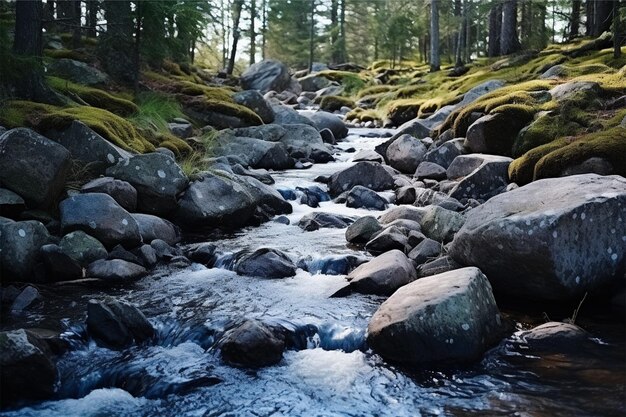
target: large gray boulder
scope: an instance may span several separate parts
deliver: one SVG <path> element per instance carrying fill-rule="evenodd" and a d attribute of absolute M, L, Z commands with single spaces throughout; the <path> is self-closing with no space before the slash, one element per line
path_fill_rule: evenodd
<path fill-rule="evenodd" d="M 380 224 L 389 224 L 397 220 L 402 219 L 406 220 L 410 220 L 420 223 L 426 212 L 425 209 L 407 206 L 398 206 L 400 207 L 395 207 L 384 214 L 379 218 Z"/>
<path fill-rule="evenodd" d="M 423 233 L 428 237 L 439 242 L 448 242 L 452 240 L 454 236 L 464 224 L 465 220 L 465 216 L 461 214 L 436 205 L 432 205 L 425 208 L 425 212 L 420 222 L 420 225 Z"/>
<path fill-rule="evenodd" d="M 36 274 L 36 264 L 41 260 L 40 251 L 41 247 L 49 243 L 50 239 L 49 233 L 43 224 L 37 221 L 25 221 L 0 223 L 0 276 L 2 281 L 31 281 L 40 277 Z"/>
<path fill-rule="evenodd" d="M 119 180 L 109 177 L 102 177 L 93 180 L 81 187 L 81 193 L 102 193 L 110 195 L 116 202 L 126 210 L 130 212 L 136 211 L 137 205 L 137 190 L 129 183 L 125 181 Z"/>
<path fill-rule="evenodd" d="M 332 149 L 324 143 L 320 134 L 314 127 L 304 124 L 288 124 L 282 126 L 285 130 L 285 134 L 279 141 L 286 146 L 290 155 L 301 158 L 309 158 L 315 162 L 322 163 L 333 161 Z"/>
<path fill-rule="evenodd" d="M 624 269 L 626 258 L 626 179 L 619 176 L 600 176 L 591 174 L 540 180 L 492 198 L 469 212 L 465 223 L 456 235 L 448 253 L 460 264 L 478 266 L 487 274 L 496 291 L 513 296 L 547 300 L 558 300 L 578 297 L 600 286 L 613 282 Z"/>
<path fill-rule="evenodd" d="M 389 226 L 373 236 L 365 245 L 365 249 L 372 254 L 377 255 L 393 250 L 404 250 L 408 242 L 408 232 L 397 226 Z"/>
<path fill-rule="evenodd" d="M 177 223 L 186 227 L 214 227 L 235 228 L 244 226 L 249 222 L 255 212 L 256 201 L 248 190 L 246 185 L 237 176 L 217 170 L 215 173 L 205 173 L 190 185 L 179 200 L 179 206 L 174 217 Z"/>
<path fill-rule="evenodd" d="M 294 276 L 296 272 L 296 266 L 292 260 L 284 253 L 276 249 L 262 248 L 240 258 L 235 265 L 235 271 L 240 275 L 251 276 L 265 278 L 284 278 Z"/>
<path fill-rule="evenodd" d="M 342 119 L 336 115 L 328 112 L 322 111 L 318 111 L 313 113 L 308 116 L 315 124 L 318 131 L 325 129 L 329 129 L 333 134 L 336 139 L 342 139 L 348 136 L 348 129 Z"/>
<path fill-rule="evenodd" d="M 286 65 L 276 60 L 266 59 L 251 66 L 243 73 L 240 79 L 242 85 L 245 90 L 258 90 L 265 93 L 271 90 L 280 92 L 288 88 L 291 82 L 289 71 Z"/>
<path fill-rule="evenodd" d="M 46 135 L 69 150 L 72 158 L 88 165 L 91 172 L 98 174 L 104 173 L 106 168 L 132 156 L 131 153 L 115 145 L 101 136 L 90 128 L 81 122 L 76 120 L 71 123 L 69 127 L 61 131 L 53 130 L 46 132 Z"/>
<path fill-rule="evenodd" d="M 112 247 L 118 244 L 133 248 L 141 243 L 141 237 L 137 223 L 129 212 L 125 210 L 109 195 L 101 193 L 93 193 L 91 194 L 77 194 L 62 201 L 59 206 L 61 221 L 61 226 L 63 233 L 67 233 L 80 230 L 91 235 L 108 247 Z"/>
<path fill-rule="evenodd" d="M 334 173 L 329 179 L 328 184 L 329 192 L 333 197 L 351 189 L 357 185 L 361 185 L 375 191 L 381 191 L 392 188 L 394 184 L 394 180 L 392 176 L 381 164 L 372 162 L 358 162 L 352 166 L 341 171 Z"/>
<path fill-rule="evenodd" d="M 55 142 L 27 128 L 18 128 L 7 131 L 0 136 L 0 186 L 16 193 L 24 199 L 29 208 L 49 208 L 63 191 L 70 164 L 70 153 L 67 149 Z"/>
<path fill-rule="evenodd" d="M 382 227 L 376 218 L 372 216 L 365 216 L 358 219 L 347 228 L 345 234 L 347 242 L 358 244 L 365 244 L 378 232 L 382 229 Z"/>
<path fill-rule="evenodd" d="M 234 137 L 229 134 L 223 134 L 218 137 L 211 149 L 216 156 L 221 156 L 234 155 L 240 157 L 249 166 L 253 168 L 260 168 L 278 170 L 293 168 L 295 161 L 290 157 L 285 144 L 258 139 L 245 137 Z"/>
<path fill-rule="evenodd" d="M 257 320 L 247 320 L 239 326 L 227 331 L 218 343 L 222 354 L 222 358 L 228 363 L 235 366 L 257 368 L 277 364 L 282 358 L 282 354 L 286 347 L 286 343 L 284 334 L 274 327 Z"/>
<path fill-rule="evenodd" d="M 404 135 L 408 135 L 414 138 L 421 139 L 425 138 L 430 136 L 430 129 L 423 124 L 423 120 L 414 119 L 405 123 L 398 128 L 397 131 L 390 139 L 375 147 L 375 151 L 387 159 L 387 150 L 390 145 L 400 137 Z"/>
<path fill-rule="evenodd" d="M 271 107 L 260 92 L 256 90 L 247 90 L 233 94 L 233 99 L 235 102 L 248 108 L 255 112 L 261 119 L 266 124 L 272 123 L 274 120 L 274 113 Z"/>
<path fill-rule="evenodd" d="M 83 62 L 66 58 L 54 59 L 47 69 L 50 73 L 61 78 L 70 80 L 75 83 L 86 85 L 99 85 L 108 83 L 110 80 L 109 76 L 101 71 Z"/>
<path fill-rule="evenodd" d="M 57 369 L 51 353 L 46 344 L 24 329 L 0 332 L 0 381 L 0 401 L 3 407 L 14 405 L 21 401 L 28 400 L 44 400 L 50 398 L 54 394 L 57 375 Z"/>
<path fill-rule="evenodd" d="M 308 92 L 315 92 L 319 90 L 327 87 L 331 85 L 331 81 L 327 78 L 321 75 L 313 73 L 309 75 L 302 77 L 298 79 L 303 91 Z"/>
<path fill-rule="evenodd" d="M 411 261 L 399 250 L 391 250 L 359 266 L 350 273 L 347 278 L 350 282 L 350 287 L 353 291 L 366 294 L 390 295 L 399 288 L 415 280 L 417 277 L 415 268 Z"/>
<path fill-rule="evenodd" d="M 315 123 L 308 118 L 302 115 L 295 110 L 290 107 L 283 105 L 279 103 L 273 103 L 272 106 L 275 116 L 274 123 L 279 125 L 298 124 L 307 124 L 311 126 L 315 127 Z"/>
<path fill-rule="evenodd" d="M 156 216 L 145 214 L 136 213 L 131 214 L 137 223 L 142 240 L 144 243 L 148 244 L 156 239 L 160 239 L 172 246 L 180 242 L 181 236 L 179 228 L 168 220 Z"/>
<path fill-rule="evenodd" d="M 128 346 L 134 342 L 139 343 L 146 341 L 153 337 L 155 333 L 154 328 L 138 308 L 128 303 L 109 298 L 102 301 L 90 300 L 87 307 L 87 329 L 91 337 L 95 339 L 97 343 L 108 348 L 117 349 L 122 349 Z"/>
<path fill-rule="evenodd" d="M 135 156 L 120 162 L 106 170 L 107 175 L 130 183 L 138 192 L 138 210 L 151 214 L 164 216 L 175 210 L 177 197 L 188 185 L 188 179 L 181 169 L 172 158 L 167 155 L 157 152 Z"/>
<path fill-rule="evenodd" d="M 444 143 L 437 147 L 431 148 L 424 156 L 424 162 L 431 162 L 441 166 L 447 169 L 457 156 L 461 155 L 467 152 L 466 148 L 464 146 L 464 138 L 457 138 Z"/>
<path fill-rule="evenodd" d="M 385 210 L 387 207 L 388 201 L 370 189 L 359 185 L 357 185 L 348 192 L 346 199 L 346 206 L 354 208 L 364 208 L 372 210 Z"/>
<path fill-rule="evenodd" d="M 466 362 L 480 359 L 485 351 L 500 340 L 503 334 L 503 326 L 501 317 L 493 296 L 489 282 L 479 269 L 470 267 L 420 279 L 401 288 L 382 304 L 370 321 L 368 328 L 368 343 L 375 351 L 385 358 L 395 362 L 414 365 L 430 365 L 434 364 Z"/>
<path fill-rule="evenodd" d="M 531 116 L 527 115 L 523 117 L 521 116 L 504 113 L 495 113 L 482 116 L 469 126 L 464 144 L 472 153 L 483 153 L 507 156 L 511 155 L 514 142 L 522 128 L 531 121 Z"/>
<path fill-rule="evenodd" d="M 67 234 L 60 239 L 59 246 L 61 251 L 84 267 L 97 260 L 107 258 L 108 254 L 107 250 L 101 242 L 81 230 L 78 230 Z"/>
<path fill-rule="evenodd" d="M 509 183 L 508 168 L 513 159 L 502 156 L 479 154 L 469 154 L 456 157 L 446 172 L 449 178 L 460 180 L 449 193 L 449 196 L 458 200 L 465 199 L 487 200 L 505 190 Z"/>
<path fill-rule="evenodd" d="M 397 169 L 403 173 L 410 174 L 415 173 L 418 166 L 422 162 L 427 150 L 426 146 L 419 140 L 409 135 L 402 135 L 392 142 L 386 150 L 386 160 L 392 167 Z"/>
<path fill-rule="evenodd" d="M 299 227 L 306 231 L 313 231 L 322 228 L 337 228 L 342 229 L 347 227 L 355 221 L 352 217 L 329 213 L 321 212 L 312 212 L 302 217 L 298 223 Z"/>

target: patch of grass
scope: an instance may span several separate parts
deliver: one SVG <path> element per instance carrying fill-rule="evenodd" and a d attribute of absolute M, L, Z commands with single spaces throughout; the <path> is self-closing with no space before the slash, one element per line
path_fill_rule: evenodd
<path fill-rule="evenodd" d="M 208 166 L 207 167 L 206 159 L 214 155 L 211 150 L 214 142 L 218 135 L 218 131 L 210 131 L 197 138 L 194 144 L 194 151 L 190 153 L 184 158 L 180 162 L 179 164 L 184 173 L 190 178 L 202 172 L 207 170 Z"/>
<path fill-rule="evenodd" d="M 64 58 L 84 62 L 90 62 L 92 57 L 82 52 L 75 50 L 61 49 L 57 50 L 53 49 L 44 49 L 44 56 L 54 59 L 60 59 Z"/>
<path fill-rule="evenodd" d="M 168 125 L 174 118 L 185 116 L 179 103 L 172 97 L 165 94 L 151 92 L 149 93 L 143 93 L 137 96 L 136 100 L 138 108 L 138 112 L 130 119 L 136 126 L 142 129 L 151 129 L 162 133 L 169 132 Z"/>

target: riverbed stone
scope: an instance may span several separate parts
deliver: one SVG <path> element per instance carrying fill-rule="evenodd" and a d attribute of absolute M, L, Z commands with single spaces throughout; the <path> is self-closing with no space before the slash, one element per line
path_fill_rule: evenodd
<path fill-rule="evenodd" d="M 450 248 L 450 255 L 461 264 L 478 266 L 487 274 L 496 291 L 512 296 L 546 300 L 558 300 L 581 297 L 584 293 L 616 281 L 626 262 L 626 179 L 619 176 L 599 176 L 595 174 L 581 175 L 540 180 L 492 198 L 482 205 L 468 212 L 467 220 L 456 236 Z"/>
<path fill-rule="evenodd" d="M 408 240 L 407 236 L 400 227 L 394 226 L 390 226 L 376 234 L 366 243 L 365 248 L 368 252 L 376 255 L 396 249 L 400 250 L 404 250 Z"/>
<path fill-rule="evenodd" d="M 424 162 L 431 162 L 441 166 L 446 170 L 457 156 L 467 153 L 467 150 L 464 145 L 464 138 L 457 138 L 446 142 L 436 147 L 430 149 L 424 156 Z"/>
<path fill-rule="evenodd" d="M 272 123 L 273 124 L 269 124 L 258 126 L 247 127 L 232 129 L 232 132 L 235 137 L 243 137 L 259 139 L 266 141 L 273 142 L 278 142 L 285 135 L 286 131 L 284 127 L 280 125 Z"/>
<path fill-rule="evenodd" d="M 441 243 L 429 238 L 425 238 L 412 249 L 408 254 L 408 258 L 413 261 L 414 265 L 420 265 L 431 259 L 438 257 L 442 251 L 442 247 Z"/>
<path fill-rule="evenodd" d="M 165 216 L 177 207 L 176 201 L 178 194 L 185 190 L 189 182 L 187 177 L 175 161 L 167 155 L 156 152 L 134 156 L 124 160 L 106 170 L 107 175 L 130 183 L 137 190 L 138 198 L 138 210 L 150 214 Z"/>
<path fill-rule="evenodd" d="M 245 255 L 238 260 L 235 266 L 235 271 L 240 275 L 251 276 L 265 278 L 284 278 L 294 276 L 296 271 L 296 265 L 285 253 L 275 249 L 265 248 L 261 248 L 249 254 Z"/>
<path fill-rule="evenodd" d="M 289 71 L 286 65 L 279 61 L 271 59 L 266 59 L 254 64 L 244 71 L 240 79 L 242 85 L 245 90 L 258 90 L 262 93 L 266 93 L 271 90 L 280 92 L 288 88 L 291 82 Z"/>
<path fill-rule="evenodd" d="M 548 322 L 529 330 L 522 332 L 520 335 L 521 340 L 530 348 L 536 352 L 573 353 L 582 351 L 585 347 L 594 343 L 591 341 L 592 335 L 580 327 L 572 323 L 554 322 Z"/>
<path fill-rule="evenodd" d="M 285 145 L 290 155 L 295 158 L 307 158 L 317 163 L 326 163 L 334 160 L 331 149 L 328 145 L 325 144 L 316 128 L 305 124 L 286 124 L 282 126 L 285 130 L 285 135 L 280 139 L 280 143 Z"/>
<path fill-rule="evenodd" d="M 346 277 L 350 283 L 350 287 L 353 291 L 365 294 L 390 295 L 396 290 L 402 286 L 414 281 L 417 277 L 415 268 L 409 259 L 399 250 L 392 250 L 378 256 L 366 263 L 359 266 Z"/>
<path fill-rule="evenodd" d="M 382 227 L 376 218 L 372 216 L 364 216 L 359 218 L 346 229 L 345 237 L 348 242 L 358 244 L 366 244 L 373 236 L 375 234 L 382 229 Z"/>
<path fill-rule="evenodd" d="M 336 115 L 328 112 L 322 111 L 317 111 L 308 116 L 315 124 L 316 128 L 320 131 L 324 129 L 328 129 L 332 132 L 335 139 L 342 139 L 348 136 L 348 129 L 342 119 Z"/>
<path fill-rule="evenodd" d="M 68 255 L 56 244 L 49 244 L 42 246 L 40 250 L 42 259 L 46 269 L 46 278 L 50 281 L 60 281 L 75 280 L 83 278 L 83 269 L 79 263 Z"/>
<path fill-rule="evenodd" d="M 346 198 L 346 206 L 354 208 L 364 208 L 372 210 L 385 210 L 388 204 L 387 200 L 368 188 L 358 185 L 351 189 Z"/>
<path fill-rule="evenodd" d="M 426 262 L 418 266 L 417 271 L 418 277 L 426 277 L 435 275 L 454 270 L 461 269 L 463 266 L 447 255 L 434 259 Z"/>
<path fill-rule="evenodd" d="M 446 178 L 446 169 L 438 164 L 432 162 L 422 161 L 418 166 L 414 174 L 414 178 L 419 180 L 426 179 L 433 179 L 438 181 L 442 180 Z"/>
<path fill-rule="evenodd" d="M 147 271 L 143 266 L 121 259 L 112 259 L 110 260 L 99 260 L 95 261 L 88 266 L 86 272 L 86 276 L 90 278 L 98 278 L 108 284 L 123 284 L 133 282 L 146 275 Z"/>
<path fill-rule="evenodd" d="M 414 200 L 414 205 L 418 207 L 424 207 L 432 205 L 439 206 L 452 211 L 461 211 L 466 207 L 456 199 L 442 192 L 424 188 L 416 187 L 415 192 L 416 196 Z"/>
<path fill-rule="evenodd" d="M 235 155 L 241 157 L 245 165 L 254 168 L 258 168 L 278 170 L 293 168 L 295 161 L 290 156 L 287 148 L 284 144 L 277 142 L 273 142 L 260 139 L 243 137 L 235 137 L 227 132 L 219 136 L 214 142 L 210 151 L 219 156 Z"/>
<path fill-rule="evenodd" d="M 155 332 L 153 327 L 141 311 L 134 305 L 121 301 L 110 298 L 100 301 L 94 300 L 90 300 L 87 307 L 87 330 L 91 336 L 95 339 L 98 344 L 108 348 L 120 350 L 129 346 L 134 342 L 141 343 L 153 337 Z"/>
<path fill-rule="evenodd" d="M 258 320 L 251 319 L 244 322 L 238 326 L 227 331 L 218 344 L 221 350 L 222 358 L 228 363 L 235 366 L 255 368 L 273 365 L 281 361 L 283 352 L 286 347 L 285 338 L 283 334 L 275 328 Z"/>
<path fill-rule="evenodd" d="M 313 231 L 322 228 L 337 228 L 342 229 L 347 227 L 354 222 L 354 218 L 347 216 L 322 212 L 312 212 L 302 217 L 298 223 L 299 227 L 306 231 Z"/>
<path fill-rule="evenodd" d="M 467 155 L 460 155 L 454 160 L 448 169 L 448 178 L 455 179 L 459 179 L 459 181 L 448 194 L 449 196 L 458 200 L 465 199 L 469 199 L 486 200 L 499 193 L 504 191 L 509 183 L 508 167 L 513 160 L 510 158 L 502 156 L 481 154 L 471 154 Z"/>
<path fill-rule="evenodd" d="M 248 108 L 255 112 L 265 124 L 271 124 L 274 120 L 274 113 L 271 107 L 260 92 L 256 90 L 246 90 L 244 91 L 236 92 L 232 97 L 235 102 Z"/>
<path fill-rule="evenodd" d="M 369 261 L 368 259 L 361 256 L 349 255 L 335 255 L 318 258 L 314 258 L 310 256 L 299 260 L 297 264 L 298 267 L 312 274 L 339 275 L 347 275 L 357 267 L 362 264 Z"/>
<path fill-rule="evenodd" d="M 70 165 L 70 153 L 66 148 L 28 128 L 18 128 L 7 131 L 0 136 L 0 186 L 16 193 L 24 199 L 29 208 L 48 208 L 54 203 L 63 190 Z"/>
<path fill-rule="evenodd" d="M 386 359 L 395 362 L 414 365 L 425 365 L 467 362 L 480 359 L 487 349 L 501 340 L 503 333 L 503 323 L 488 280 L 478 268 L 469 267 L 418 280 L 402 287 L 383 303 L 373 316 L 368 327 L 368 343 L 375 351 Z"/>
<path fill-rule="evenodd" d="M 102 193 L 110 195 L 121 207 L 130 212 L 136 211 L 137 207 L 137 190 L 129 183 L 125 181 L 115 179 L 111 177 L 101 177 L 91 181 L 81 187 L 81 193 Z"/>
<path fill-rule="evenodd" d="M 335 173 L 330 177 L 328 182 L 329 192 L 332 196 L 337 196 L 343 192 L 352 189 L 354 186 L 359 185 L 366 187 L 374 191 L 381 191 L 392 188 L 394 184 L 393 176 L 387 172 L 382 164 L 371 162 L 358 162 L 352 166 L 341 171 Z"/>
<path fill-rule="evenodd" d="M 386 159 L 390 166 L 397 169 L 403 173 L 408 174 L 414 174 L 419 164 L 422 162 L 427 150 L 426 146 L 419 140 L 410 135 L 402 135 L 390 144 L 386 151 Z"/>
<path fill-rule="evenodd" d="M 100 241 L 81 230 L 78 230 L 73 232 L 69 233 L 62 237 L 59 243 L 59 247 L 64 253 L 84 267 L 97 260 L 107 258 L 108 254 L 107 250 Z"/>
<path fill-rule="evenodd" d="M 423 233 L 428 237 L 439 242 L 448 242 L 452 240 L 454 236 L 464 224 L 465 218 L 462 214 L 446 209 L 440 206 L 432 205 L 425 208 L 425 213 L 420 223 Z"/>
<path fill-rule="evenodd" d="M 169 221 L 156 216 L 138 213 L 133 213 L 132 216 L 135 220 L 139 228 L 139 232 L 144 243 L 149 243 L 155 239 L 161 239 L 171 245 L 174 245 L 180 242 L 181 238 L 180 229 L 175 225 Z"/>
<path fill-rule="evenodd" d="M 36 267 L 41 261 L 40 249 L 43 245 L 48 244 L 50 240 L 50 236 L 44 225 L 38 221 L 31 220 L 29 221 L 24 221 L 0 223 L 0 276 L 3 282 L 12 281 L 41 281 L 44 277 L 40 276 Z"/>
<path fill-rule="evenodd" d="M 117 203 L 111 196 L 101 193 L 92 193 L 88 194 L 77 194 L 62 201 L 59 206 L 61 218 L 61 227 L 64 234 L 77 230 L 81 230 L 91 235 L 108 247 L 112 247 L 119 243 L 129 247 L 134 247 L 141 243 L 141 237 L 137 223 L 132 216 Z"/>
<path fill-rule="evenodd" d="M 378 219 L 381 224 L 388 224 L 396 220 L 401 219 L 413 220 L 419 223 L 422 219 L 425 213 L 426 213 L 425 209 L 408 206 L 400 206 L 389 210 Z"/>
<path fill-rule="evenodd" d="M 45 344 L 23 329 L 0 332 L 0 378 L 3 382 L 0 386 L 0 398 L 3 406 L 10 406 L 24 400 L 44 400 L 50 398 L 54 394 L 57 375 L 57 369 L 51 353 Z"/>

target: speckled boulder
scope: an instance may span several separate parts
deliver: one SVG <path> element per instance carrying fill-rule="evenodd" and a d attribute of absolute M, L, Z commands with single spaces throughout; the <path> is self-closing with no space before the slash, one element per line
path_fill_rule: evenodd
<path fill-rule="evenodd" d="M 18 222 L 12 222 L 0 223 L 0 276 L 3 281 L 31 281 L 35 278 L 35 265 L 41 260 L 40 249 L 43 245 L 49 243 L 50 237 L 47 230 L 43 224 L 37 221 L 22 221 Z"/>
<path fill-rule="evenodd" d="M 518 297 L 549 300 L 558 300 L 579 297 L 586 292 L 619 279 L 619 273 L 623 274 L 626 258 L 626 179 L 620 176 L 601 176 L 593 174 L 540 180 L 497 196 L 469 212 L 465 223 L 456 235 L 449 251 L 450 256 L 460 264 L 477 266 L 488 276 L 496 291 Z"/>

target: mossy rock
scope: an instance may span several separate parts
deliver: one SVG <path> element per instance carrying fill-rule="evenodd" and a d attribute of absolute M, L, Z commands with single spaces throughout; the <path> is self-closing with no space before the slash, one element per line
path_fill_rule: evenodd
<path fill-rule="evenodd" d="M 0 124 L 10 128 L 25 126 L 33 128 L 41 133 L 50 130 L 64 130 L 75 120 L 79 120 L 109 141 L 124 149 L 142 153 L 154 151 L 155 147 L 151 142 L 142 136 L 130 122 L 106 110 L 88 106 L 68 107 L 62 108 L 54 106 L 24 101 L 11 101 L 6 103 L 0 114 Z"/>
<path fill-rule="evenodd" d="M 75 50 L 61 49 L 56 50 L 54 49 L 46 49 L 42 52 L 44 52 L 44 56 L 54 59 L 70 59 L 83 62 L 89 62 L 92 60 L 91 56 L 83 52 Z"/>
<path fill-rule="evenodd" d="M 74 83 L 70 81 L 55 77 L 47 77 L 48 84 L 56 91 L 67 96 L 76 101 L 81 101 L 91 106 L 100 108 L 106 110 L 123 117 L 127 117 L 136 113 L 139 109 L 135 104 L 128 100 L 118 97 L 103 90 Z"/>
<path fill-rule="evenodd" d="M 521 129 L 532 119 L 534 111 L 530 106 L 518 105 L 505 105 L 499 107 L 493 112 L 481 118 L 469 127 L 467 133 L 466 146 L 476 153 L 485 153 L 506 156 L 511 156 L 514 142 Z"/>
<path fill-rule="evenodd" d="M 235 103 L 231 101 L 227 101 L 209 98 L 205 96 L 189 96 L 178 94 L 176 97 L 183 107 L 183 111 L 194 119 L 206 124 L 213 126 L 219 129 L 261 125 L 263 122 L 259 116 L 253 111 L 244 106 Z"/>
<path fill-rule="evenodd" d="M 366 110 L 361 108 L 357 108 L 346 114 L 345 119 L 348 120 L 353 120 L 355 119 L 361 122 L 373 122 L 378 124 L 382 124 L 382 118 L 379 113 L 375 110 Z"/>
<path fill-rule="evenodd" d="M 332 112 L 337 111 L 344 107 L 354 108 L 355 104 L 353 100 L 345 97 L 335 96 L 322 96 L 320 103 L 320 109 L 325 111 Z"/>
<path fill-rule="evenodd" d="M 359 99 L 363 98 L 367 96 L 376 95 L 382 93 L 386 93 L 393 90 L 394 88 L 393 86 L 385 85 L 377 85 L 375 86 L 367 87 L 359 91 L 356 97 Z"/>
<path fill-rule="evenodd" d="M 395 126 L 399 126 L 408 121 L 416 118 L 421 107 L 425 100 L 415 99 L 403 99 L 394 101 L 388 103 L 387 112 L 387 117 Z"/>

